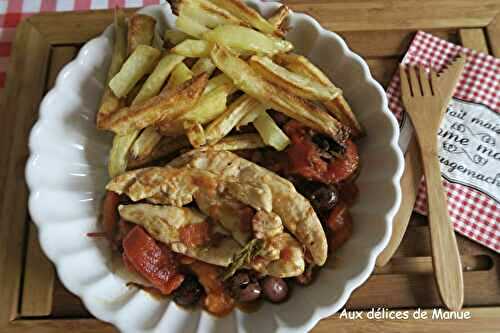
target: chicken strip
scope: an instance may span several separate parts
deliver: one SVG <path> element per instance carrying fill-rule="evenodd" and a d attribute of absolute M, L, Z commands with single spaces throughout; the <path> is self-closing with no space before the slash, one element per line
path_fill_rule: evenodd
<path fill-rule="evenodd" d="M 119 205 L 119 213 L 122 218 L 128 221 L 142 226 L 155 239 L 168 245 L 175 252 L 183 254 L 207 263 L 227 267 L 231 262 L 233 257 L 242 247 L 230 237 L 226 237 L 218 232 L 217 241 L 213 242 L 209 240 L 206 244 L 196 246 L 189 242 L 185 241 L 184 233 L 191 232 L 187 227 L 194 225 L 201 225 L 205 223 L 209 224 L 209 228 L 214 228 L 213 222 L 206 218 L 208 217 L 192 208 L 168 206 L 159 206 L 148 204 Z"/>
<path fill-rule="evenodd" d="M 172 161 L 169 165 L 175 167 L 181 167 L 186 166 L 197 169 L 209 171 L 224 179 L 236 179 L 242 183 L 265 184 L 271 189 L 273 212 L 279 215 L 288 231 L 296 237 L 309 251 L 316 265 L 322 266 L 326 262 L 328 248 L 325 234 L 320 222 L 309 201 L 296 191 L 292 183 L 272 172 L 230 152 L 224 151 L 215 151 L 208 149 L 204 151 L 196 150 L 187 153 Z"/>

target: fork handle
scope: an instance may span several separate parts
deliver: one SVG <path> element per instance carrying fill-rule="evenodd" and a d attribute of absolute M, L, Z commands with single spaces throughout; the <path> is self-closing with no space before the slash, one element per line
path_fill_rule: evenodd
<path fill-rule="evenodd" d="M 449 218 L 447 201 L 442 182 L 440 168 L 437 151 L 437 141 L 429 146 L 434 149 L 421 149 L 421 153 L 426 183 L 428 207 L 428 217 L 430 226 L 431 244 L 433 259 L 433 265 L 438 288 L 441 298 L 448 309 L 457 311 L 462 308 L 464 295 L 463 276 L 460 256 L 453 228 Z"/>

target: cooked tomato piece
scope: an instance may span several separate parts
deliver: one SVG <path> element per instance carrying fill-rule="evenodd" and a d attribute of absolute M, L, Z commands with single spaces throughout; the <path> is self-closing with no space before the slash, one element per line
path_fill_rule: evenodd
<path fill-rule="evenodd" d="M 292 143 L 287 150 L 288 160 L 288 173 L 300 175 L 306 179 L 329 184 L 339 183 L 349 178 L 357 169 L 359 165 L 359 158 L 356 146 L 350 139 L 346 143 L 345 150 L 342 156 L 329 159 L 324 159 L 325 153 L 313 141 L 314 132 L 298 122 L 293 120 L 287 123 L 285 127 L 285 131 L 290 137 Z"/>
<path fill-rule="evenodd" d="M 210 242 L 211 238 L 211 226 L 207 221 L 203 221 L 205 222 L 187 225 L 180 228 L 179 233 L 180 239 L 182 243 L 189 247 L 197 247 L 205 245 Z"/>
<path fill-rule="evenodd" d="M 107 239 L 111 242 L 113 242 L 117 228 L 118 222 L 120 218 L 118 212 L 118 206 L 120 202 L 120 196 L 116 193 L 111 191 L 107 191 L 103 204 L 102 217 L 102 222 L 104 231 Z"/>
<path fill-rule="evenodd" d="M 195 261 L 189 265 L 189 267 L 197 277 L 200 283 L 203 287 L 207 295 L 204 300 L 204 306 L 206 310 L 215 315 L 219 316 L 223 316 L 232 311 L 235 305 L 235 301 L 229 294 L 224 287 L 223 281 L 221 280 L 222 268 L 199 261 Z"/>
<path fill-rule="evenodd" d="M 130 265 L 141 275 L 154 285 L 153 286 L 160 290 L 162 294 L 168 295 L 174 290 L 179 287 L 185 277 L 178 272 L 177 263 L 173 253 L 165 247 L 160 247 L 152 237 L 145 232 L 143 228 L 139 226 L 135 226 L 127 235 L 124 239 L 123 244 L 124 253 Z"/>
<path fill-rule="evenodd" d="M 342 158 L 336 158 L 328 165 L 328 169 L 324 176 L 327 181 L 331 183 L 338 183 L 347 179 L 352 175 L 353 175 L 358 168 L 359 164 L 359 157 L 356 145 L 350 140 L 347 140 L 345 148 L 345 152 Z"/>
<path fill-rule="evenodd" d="M 342 184 L 342 185 L 339 189 L 340 199 L 344 202 L 349 206 L 352 206 L 356 201 L 359 195 L 359 190 L 357 186 L 354 182 L 347 182 L 349 183 Z"/>
<path fill-rule="evenodd" d="M 341 201 L 331 212 L 328 218 L 327 223 L 328 229 L 329 227 L 328 238 L 329 250 L 331 251 L 335 250 L 339 248 L 351 237 L 353 228 L 352 219 L 346 204 Z"/>

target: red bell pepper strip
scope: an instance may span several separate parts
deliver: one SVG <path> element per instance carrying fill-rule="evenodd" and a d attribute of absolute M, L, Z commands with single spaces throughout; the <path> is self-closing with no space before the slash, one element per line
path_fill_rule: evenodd
<path fill-rule="evenodd" d="M 176 261 L 172 252 L 166 248 L 160 247 L 152 237 L 145 232 L 143 228 L 139 226 L 135 226 L 127 235 L 123 241 L 123 245 L 124 253 L 129 263 L 134 267 L 136 271 L 150 282 L 155 287 L 160 290 L 162 294 L 168 295 L 173 291 L 180 286 L 184 278 L 184 276 L 178 272 Z"/>

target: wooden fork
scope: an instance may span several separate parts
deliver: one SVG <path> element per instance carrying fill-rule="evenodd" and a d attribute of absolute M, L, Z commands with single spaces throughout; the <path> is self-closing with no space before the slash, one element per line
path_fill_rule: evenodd
<path fill-rule="evenodd" d="M 443 303 L 451 310 L 460 310 L 463 304 L 463 278 L 460 257 L 454 232 L 448 215 L 447 202 L 441 178 L 440 166 L 438 158 L 438 131 L 442 118 L 441 112 L 443 99 L 436 86 L 437 78 L 436 73 L 431 71 L 429 79 L 422 67 L 411 67 L 408 75 L 402 66 L 400 69 L 402 96 L 404 106 L 413 124 L 420 149 L 427 190 L 428 216 L 430 228 L 433 265 L 438 289 Z"/>

